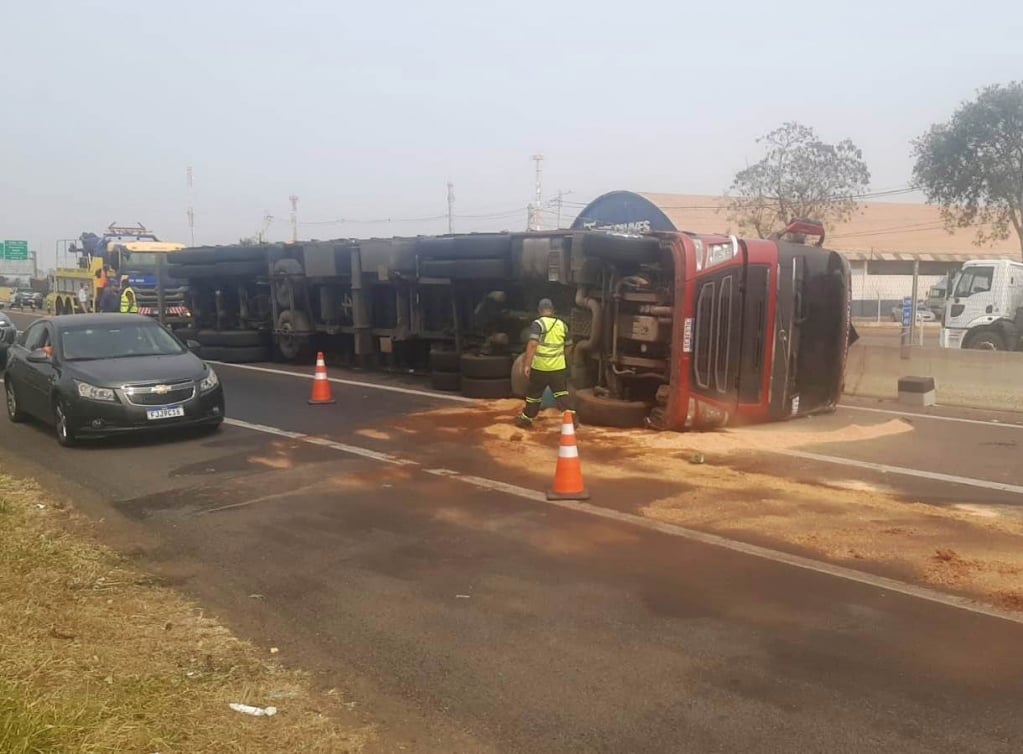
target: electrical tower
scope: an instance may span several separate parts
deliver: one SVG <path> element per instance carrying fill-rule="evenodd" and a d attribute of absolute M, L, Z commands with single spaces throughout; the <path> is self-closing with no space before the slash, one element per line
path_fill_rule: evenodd
<path fill-rule="evenodd" d="M 289 198 L 292 207 L 291 212 L 292 240 L 293 243 L 297 243 L 298 239 L 298 230 L 297 209 L 297 205 L 300 198 L 296 195 L 292 194 Z"/>
<path fill-rule="evenodd" d="M 545 157 L 541 154 L 534 154 L 531 158 L 535 163 L 535 195 L 530 214 L 529 230 L 542 230 L 542 162 Z"/>
<path fill-rule="evenodd" d="M 557 208 L 557 222 L 556 229 L 562 229 L 561 221 L 562 217 L 563 199 L 566 196 L 572 193 L 572 191 L 564 191 L 559 189 L 555 200 L 555 204 Z"/>
<path fill-rule="evenodd" d="M 194 222 L 194 213 L 192 197 L 193 175 L 193 170 L 191 165 L 186 167 L 186 182 L 188 197 L 187 217 L 188 221 L 190 236 L 190 242 L 191 246 L 195 247 Z"/>
<path fill-rule="evenodd" d="M 453 218 L 455 198 L 453 190 L 453 183 L 449 181 L 447 185 L 448 221 L 448 233 L 453 234 Z"/>

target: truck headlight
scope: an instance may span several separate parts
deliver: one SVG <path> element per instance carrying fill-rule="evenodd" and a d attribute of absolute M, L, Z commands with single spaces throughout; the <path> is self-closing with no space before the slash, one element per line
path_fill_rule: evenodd
<path fill-rule="evenodd" d="M 76 385 L 79 397 L 90 400 L 108 402 L 116 402 L 117 398 L 113 389 L 94 386 L 88 383 L 76 381 Z"/>
<path fill-rule="evenodd" d="M 208 373 L 202 380 L 199 387 L 201 392 L 207 392 L 215 388 L 219 383 L 219 379 L 215 371 L 210 367 Z"/>

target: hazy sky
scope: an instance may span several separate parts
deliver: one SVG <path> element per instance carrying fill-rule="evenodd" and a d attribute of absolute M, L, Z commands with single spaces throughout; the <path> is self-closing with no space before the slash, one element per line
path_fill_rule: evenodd
<path fill-rule="evenodd" d="M 748 2 L 600 2 L 332 2 L 325 0 L 202 2 L 0 0 L 0 108 L 0 238 L 28 238 L 44 266 L 51 266 L 55 241 L 116 222 L 145 222 L 167 240 L 188 241 L 186 165 L 194 166 L 195 241 L 220 244 L 257 233 L 265 210 L 274 215 L 270 238 L 288 238 L 288 195 L 297 193 L 302 223 L 346 219 L 345 224 L 302 224 L 301 236 L 319 238 L 444 232 L 446 220 L 364 223 L 352 221 L 435 217 L 446 214 L 446 181 L 455 183 L 457 230 L 522 229 L 533 188 L 532 153 L 543 152 L 545 196 L 563 188 L 578 203 L 611 189 L 719 194 L 746 161 L 758 159 L 755 138 L 788 119 L 814 126 L 829 141 L 850 137 L 863 149 L 877 190 L 906 186 L 911 166 L 908 142 L 982 86 L 1023 77 L 1023 14 L 1017 0 L 977 1 Z"/>

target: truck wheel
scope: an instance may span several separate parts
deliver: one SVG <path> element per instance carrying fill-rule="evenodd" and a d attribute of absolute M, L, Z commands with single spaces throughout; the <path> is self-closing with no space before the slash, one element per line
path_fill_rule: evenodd
<path fill-rule="evenodd" d="M 502 355 L 462 354 L 460 361 L 461 373 L 467 378 L 484 380 L 510 378 L 513 361 L 510 356 Z"/>
<path fill-rule="evenodd" d="M 280 314 L 277 325 L 276 344 L 282 358 L 289 361 L 307 361 L 310 349 L 311 326 L 305 313 L 298 310 L 286 310 Z"/>
<path fill-rule="evenodd" d="M 517 357 L 513 363 L 511 373 L 512 395 L 518 398 L 525 398 L 528 391 L 529 378 L 524 374 L 524 367 L 525 355 L 523 354 Z"/>
<path fill-rule="evenodd" d="M 65 314 L 64 309 L 63 300 L 58 297 L 55 303 L 55 312 L 56 316 L 60 316 Z"/>
<path fill-rule="evenodd" d="M 295 259 L 287 258 L 278 260 L 274 264 L 272 270 L 272 276 L 304 275 L 304 269 L 301 263 Z M 285 308 L 290 307 L 291 303 L 286 285 L 283 279 L 274 280 L 273 290 L 278 306 Z M 295 296 L 300 298 L 304 279 L 293 279 L 292 284 L 295 289 Z"/>
<path fill-rule="evenodd" d="M 1006 350 L 1004 339 L 997 333 L 992 331 L 982 331 L 968 338 L 964 347 L 968 349 L 996 351 Z"/>
<path fill-rule="evenodd" d="M 509 376 L 502 379 L 475 379 L 463 377 L 461 381 L 461 390 L 463 395 L 470 398 L 485 399 L 495 399 L 512 397 L 512 385 Z"/>
<path fill-rule="evenodd" d="M 429 358 L 429 362 L 431 370 L 441 372 L 458 373 L 460 369 L 460 360 L 458 352 L 454 350 L 435 347 L 431 347 Z"/>
<path fill-rule="evenodd" d="M 201 330 L 196 333 L 195 338 L 202 346 L 243 347 L 263 347 L 267 341 L 263 332 L 255 330 L 222 331 L 210 330 Z"/>
<path fill-rule="evenodd" d="M 433 371 L 430 375 L 430 384 L 433 389 L 443 391 L 458 391 L 461 387 L 461 374 L 450 372 Z"/>
<path fill-rule="evenodd" d="M 201 357 L 205 360 L 234 364 L 270 361 L 270 348 L 264 346 L 229 347 L 225 346 L 203 346 L 200 352 Z"/>
<path fill-rule="evenodd" d="M 599 396 L 595 394 L 593 389 L 589 388 L 575 391 L 574 398 L 574 404 L 580 420 L 584 424 L 624 428 L 631 428 L 643 426 L 651 407 L 642 402 L 621 400 Z"/>

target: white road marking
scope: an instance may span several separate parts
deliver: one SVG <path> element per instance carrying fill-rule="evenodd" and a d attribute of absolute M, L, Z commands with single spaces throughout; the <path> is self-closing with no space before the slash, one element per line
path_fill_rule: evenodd
<path fill-rule="evenodd" d="M 224 423 L 242 428 L 295 440 L 308 444 L 326 447 L 341 452 L 366 458 L 371 460 L 398 465 L 419 465 L 417 462 L 400 458 L 387 454 L 356 446 L 349 445 L 324 438 L 285 430 L 260 424 L 246 422 L 238 419 L 226 418 Z"/>
<path fill-rule="evenodd" d="M 782 450 L 769 450 L 769 452 L 809 460 L 866 469 L 879 472 L 920 478 L 1023 495 L 1023 486 L 927 471 L 923 470 L 889 465 L 794 450 Z"/>
<path fill-rule="evenodd" d="M 900 411 L 854 406 L 841 404 L 840 409 L 876 413 L 904 417 L 970 424 L 1013 429 L 1023 429 L 1023 424 L 1013 424 L 995 421 L 942 416 L 904 411 Z"/>
<path fill-rule="evenodd" d="M 369 382 L 343 379 L 329 376 L 327 381 L 338 384 L 418 396 L 448 401 L 471 404 L 476 403 L 475 399 L 433 391 L 378 384 Z M 273 374 L 305 379 L 313 379 L 314 375 L 246 364 L 229 364 L 212 360 L 208 362 L 218 366 Z"/>
<path fill-rule="evenodd" d="M 1016 623 L 1023 624 L 1023 615 L 988 606 L 971 599 L 848 568 L 675 525 L 579 501 L 547 500 L 544 493 L 511 484 L 477 476 L 464 475 L 449 468 L 424 469 L 425 473 L 465 483 L 479 488 L 606 519 L 754 557 L 916 598 L 949 607 Z M 237 420 L 225 420 L 232 425 L 251 430 L 300 440 L 377 460 L 384 460 L 378 457 L 394 458 L 391 463 L 402 460 L 366 449 L 340 443 L 324 442 L 310 436 Z"/>

